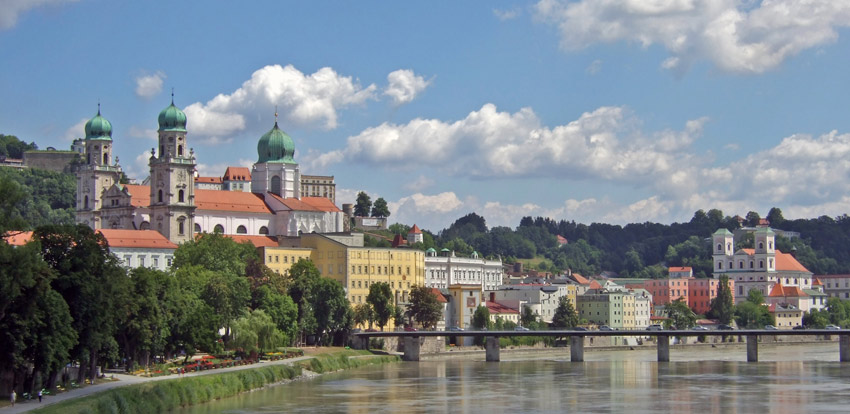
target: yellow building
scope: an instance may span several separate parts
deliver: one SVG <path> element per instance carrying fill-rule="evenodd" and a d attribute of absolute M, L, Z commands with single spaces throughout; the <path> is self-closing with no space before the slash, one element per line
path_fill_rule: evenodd
<path fill-rule="evenodd" d="M 301 259 L 312 260 L 312 256 L 313 250 L 308 248 L 267 246 L 258 247 L 259 253 L 262 257 L 265 265 L 273 271 L 279 274 L 288 275 L 291 267 Z"/>

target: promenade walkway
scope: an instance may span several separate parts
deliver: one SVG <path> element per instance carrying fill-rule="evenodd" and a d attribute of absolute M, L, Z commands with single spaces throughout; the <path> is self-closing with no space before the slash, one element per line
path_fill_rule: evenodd
<path fill-rule="evenodd" d="M 176 374 L 153 377 L 143 377 L 121 374 L 114 374 L 115 380 L 100 380 L 95 384 L 43 397 L 43 402 L 39 403 L 37 398 L 27 401 L 18 401 L 14 407 L 8 406 L 0 408 L 0 413 L 5 414 L 28 412 L 35 409 L 67 400 L 82 397 L 114 388 L 147 382 L 176 379 L 193 376 L 221 374 L 226 372 L 257 368 L 263 366 L 270 365 L 291 364 L 313 358 L 315 356 L 310 355 L 294 358 L 262 362 L 254 364 L 187 373 L 182 377 Z"/>

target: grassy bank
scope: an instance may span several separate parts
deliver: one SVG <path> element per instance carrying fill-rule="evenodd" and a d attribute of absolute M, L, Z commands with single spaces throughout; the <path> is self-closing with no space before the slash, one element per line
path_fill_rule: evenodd
<path fill-rule="evenodd" d="M 359 367 L 366 365 L 398 361 L 398 356 L 382 355 L 374 355 L 366 351 L 341 351 L 331 354 L 319 355 L 310 360 L 306 360 L 294 365 L 270 365 L 218 374 L 186 377 L 127 386 L 109 390 L 89 396 L 58 403 L 32 411 L 36 413 L 59 414 L 84 414 L 117 413 L 128 414 L 159 413 L 177 408 L 206 402 L 217 399 L 229 397 L 274 383 L 295 378 L 301 375 L 303 369 L 321 373 Z"/>

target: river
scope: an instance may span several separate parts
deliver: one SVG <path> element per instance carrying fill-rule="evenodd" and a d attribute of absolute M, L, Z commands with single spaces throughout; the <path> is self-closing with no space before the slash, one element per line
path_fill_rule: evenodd
<path fill-rule="evenodd" d="M 570 363 L 569 353 L 532 356 L 502 353 L 502 363 L 483 363 L 483 355 L 463 359 L 431 360 L 367 367 L 271 387 L 179 411 L 184 414 L 217 413 L 419 413 L 443 412 L 464 413 L 562 413 L 611 412 L 632 414 L 665 412 L 688 413 L 844 413 L 850 411 L 850 363 L 838 363 L 838 343 L 760 347 L 760 363 L 746 363 L 746 348 L 726 348 L 672 349 L 670 363 L 657 363 L 654 349 L 586 352 L 584 363 Z"/>

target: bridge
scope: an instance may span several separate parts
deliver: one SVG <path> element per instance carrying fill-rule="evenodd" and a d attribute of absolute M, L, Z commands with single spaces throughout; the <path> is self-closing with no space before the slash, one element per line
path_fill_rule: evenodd
<path fill-rule="evenodd" d="M 746 329 L 742 330 L 624 330 L 602 331 L 556 330 L 526 331 L 403 331 L 381 332 L 361 332 L 352 334 L 355 338 L 359 338 L 367 347 L 371 337 L 397 337 L 404 340 L 404 361 L 420 361 L 420 343 L 419 338 L 452 336 L 459 337 L 485 337 L 485 347 L 486 361 L 496 362 L 500 360 L 499 338 L 519 336 L 544 336 L 560 338 L 569 337 L 571 361 L 576 362 L 584 361 L 584 337 L 621 336 L 654 337 L 657 345 L 657 361 L 662 362 L 670 362 L 670 337 L 729 336 L 746 336 L 748 362 L 758 362 L 758 338 L 765 336 L 822 336 L 839 335 L 839 362 L 850 362 L 850 330 L 807 329 L 803 330 L 776 330 Z"/>

